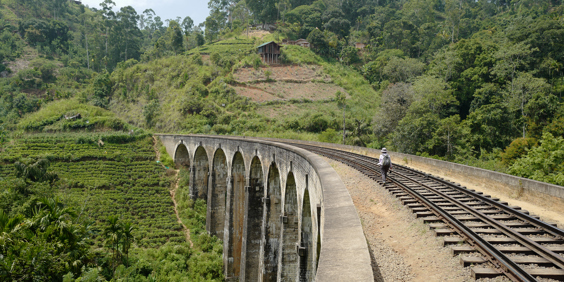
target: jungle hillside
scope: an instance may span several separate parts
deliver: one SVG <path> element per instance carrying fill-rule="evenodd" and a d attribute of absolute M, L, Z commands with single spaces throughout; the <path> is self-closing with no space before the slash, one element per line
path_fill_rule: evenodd
<path fill-rule="evenodd" d="M 187 190 L 189 173 L 176 168 L 152 133 L 207 134 L 271 137 L 338 143 L 396 151 L 470 165 L 564 186 L 564 2 L 557 0 L 209 0 L 210 14 L 202 24 L 188 18 L 162 19 L 151 8 L 140 12 L 129 6 L 118 8 L 112 0 L 101 1 L 100 9 L 65 0 L 0 0 L 0 280 L 87 281 L 121 280 L 150 281 L 222 281 L 221 242 L 205 233 L 205 203 L 190 201 Z M 257 53 L 257 46 L 272 41 L 278 43 L 306 38 L 312 48 L 282 44 L 279 64 L 265 64 Z"/>

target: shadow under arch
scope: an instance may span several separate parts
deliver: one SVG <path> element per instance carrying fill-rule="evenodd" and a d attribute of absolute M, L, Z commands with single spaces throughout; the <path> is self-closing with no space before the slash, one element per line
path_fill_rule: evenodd
<path fill-rule="evenodd" d="M 281 209 L 281 184 L 279 171 L 275 163 L 272 163 L 269 169 L 267 183 L 267 192 L 266 201 L 264 201 L 265 217 L 263 220 L 267 223 L 264 226 L 264 240 L 260 241 L 265 245 L 261 249 L 263 250 L 262 257 L 263 266 L 262 271 L 262 281 L 277 281 L 278 265 L 278 260 L 280 249 L 280 237 L 281 225 L 280 221 Z"/>
<path fill-rule="evenodd" d="M 226 206 L 227 183 L 228 171 L 226 156 L 222 149 L 217 149 L 214 155 L 212 166 L 212 171 L 210 180 L 211 184 L 210 196 L 208 200 L 209 209 L 210 213 L 207 222 L 209 234 L 213 235 L 222 240 L 224 239 L 224 230 Z"/>
<path fill-rule="evenodd" d="M 285 192 L 284 211 L 284 216 L 282 219 L 282 243 L 281 268 L 279 276 L 281 281 L 296 281 L 298 274 L 298 257 L 296 251 L 296 244 L 298 241 L 298 205 L 296 181 L 292 172 L 289 172 L 287 179 Z"/>
<path fill-rule="evenodd" d="M 313 250 L 312 218 L 311 205 L 310 201 L 309 190 L 306 188 L 304 193 L 302 209 L 302 213 L 300 241 L 299 264 L 299 281 L 311 281 L 313 276 L 312 265 L 312 260 L 314 249 Z"/>
<path fill-rule="evenodd" d="M 177 146 L 174 156 L 174 162 L 178 169 L 179 168 L 183 167 L 185 168 L 189 168 L 190 166 L 191 160 L 190 155 L 187 148 L 185 144 L 181 143 Z"/>
<path fill-rule="evenodd" d="M 262 234 L 263 206 L 262 201 L 265 196 L 264 187 L 264 179 L 263 175 L 262 164 L 259 158 L 256 155 L 251 162 L 249 185 L 246 195 L 246 226 L 245 255 L 245 268 L 245 275 L 243 280 L 248 281 L 254 281 L 258 280 L 260 261 L 260 245 Z"/>
<path fill-rule="evenodd" d="M 193 170 L 194 170 L 192 174 L 193 178 L 193 186 L 192 195 L 193 199 L 203 199 L 207 202 L 208 187 L 209 167 L 209 163 L 208 156 L 206 151 L 203 147 L 199 146 L 196 150 L 194 156 L 194 161 Z"/>
<path fill-rule="evenodd" d="M 228 240 L 225 241 L 224 248 L 227 249 L 227 261 L 225 265 L 226 269 L 226 278 L 238 278 L 240 275 L 243 233 L 245 214 L 245 196 L 246 172 L 244 158 L 240 152 L 236 152 L 233 158 L 231 169 L 231 177 L 230 181 L 232 186 L 228 192 L 229 196 L 229 204 L 226 222 L 229 228 L 229 233 Z"/>

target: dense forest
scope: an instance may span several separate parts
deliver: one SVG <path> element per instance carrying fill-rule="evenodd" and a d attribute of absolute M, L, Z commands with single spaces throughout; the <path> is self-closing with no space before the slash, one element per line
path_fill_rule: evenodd
<path fill-rule="evenodd" d="M 119 8 L 110 0 L 104 0 L 97 9 L 64 0 L 0 0 L 0 155 L 32 133 L 51 133 L 119 131 L 141 128 L 150 132 L 221 134 L 291 138 L 340 143 L 344 130 L 346 144 L 388 149 L 481 167 L 564 186 L 564 3 L 559 0 L 268 0 L 209 0 L 210 14 L 202 24 L 194 23 L 191 18 L 162 19 L 152 10 L 137 11 L 129 6 Z M 81 259 L 73 256 L 63 257 L 55 273 L 39 273 L 50 280 L 91 275 L 111 280 L 119 267 L 122 277 L 151 276 L 142 270 L 143 263 L 156 260 L 159 254 L 139 254 L 130 261 L 117 255 L 105 257 L 82 246 L 88 236 L 73 213 L 52 208 L 74 204 L 54 201 L 61 179 L 50 178 L 60 174 L 39 157 L 35 159 L 11 159 L 4 162 L 18 161 L 23 171 L 30 166 L 39 169 L 39 177 L 13 170 L 9 180 L 14 189 L 0 195 L 19 199 L 14 206 L 2 206 L 0 210 L 0 254 L 26 249 L 29 236 L 40 238 L 34 249 L 56 248 L 53 244 L 70 240 L 51 231 L 63 222 L 80 237 L 70 237 L 78 253 L 72 255 L 91 254 Z M 276 77 L 274 68 L 262 63 L 254 47 L 269 41 L 295 40 L 305 38 L 313 47 L 283 46 L 281 62 L 311 74 L 307 83 L 333 90 L 326 99 L 286 98 L 285 93 L 274 93 L 281 98 L 265 102 L 256 102 L 240 94 L 239 89 L 304 87 L 303 77 L 294 70 L 292 82 Z M 67 121 L 61 117 L 97 111 L 105 114 L 89 118 L 94 122 Z M 33 225 L 42 217 L 53 217 L 56 211 L 65 221 L 52 221 L 52 227 Z M 256 36 L 257 26 L 266 23 L 276 24 L 276 30 Z M 110 253 L 117 253 L 121 243 L 101 245 Z M 243 82 L 239 74 L 248 69 L 254 78 Z M 165 269 L 153 266 L 153 275 L 167 275 Z M 19 274 L 27 275 L 32 266 L 22 264 Z M 36 195 L 34 202 L 26 202 L 21 195 Z M 2 264 L 0 278 L 10 274 Z M 21 222 L 26 222 L 25 232 L 18 230 Z M 366 47 L 360 51 L 354 46 L 362 42 Z M 7 240 L 21 242 L 8 248 Z M 73 267 L 71 259 L 82 261 Z"/>

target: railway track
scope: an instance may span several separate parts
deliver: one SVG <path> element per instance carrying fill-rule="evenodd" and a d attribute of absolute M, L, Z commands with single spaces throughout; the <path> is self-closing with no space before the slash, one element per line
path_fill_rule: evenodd
<path fill-rule="evenodd" d="M 519 207 L 510 207 L 507 203 L 449 181 L 409 168 L 394 164 L 393 172 L 388 178 L 387 184 L 382 183 L 377 159 L 348 152 L 314 146 L 290 143 L 290 144 L 341 162 L 354 168 L 381 184 L 414 212 L 416 216 L 429 225 L 436 235 L 444 237 L 444 245 L 450 245 L 454 255 L 460 255 L 462 266 L 472 266 L 471 270 L 474 278 L 491 278 L 503 275 L 514 281 L 530 281 L 549 280 L 564 281 L 564 231 L 551 224 L 541 221 L 538 216 L 531 215 Z"/>

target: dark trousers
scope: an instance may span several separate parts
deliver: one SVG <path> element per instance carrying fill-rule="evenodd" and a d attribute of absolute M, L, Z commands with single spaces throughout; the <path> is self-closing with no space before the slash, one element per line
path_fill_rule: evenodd
<path fill-rule="evenodd" d="M 382 180 L 385 182 L 386 182 L 387 175 L 389 170 L 389 167 L 385 168 L 386 167 L 381 167 Z"/>

